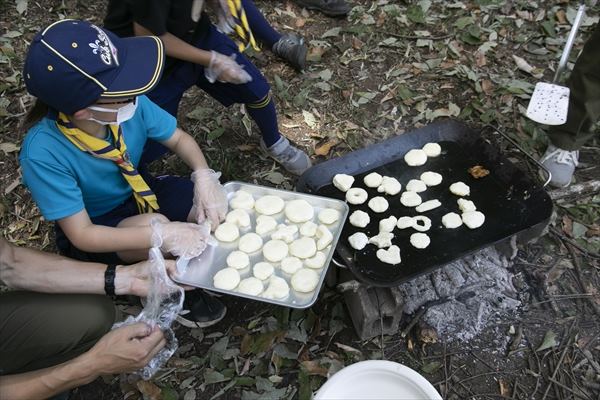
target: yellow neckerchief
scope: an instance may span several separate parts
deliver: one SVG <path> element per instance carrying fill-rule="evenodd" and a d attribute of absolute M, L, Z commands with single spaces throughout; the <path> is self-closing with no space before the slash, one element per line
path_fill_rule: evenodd
<path fill-rule="evenodd" d="M 247 48 L 251 46 L 254 50 L 258 51 L 260 50 L 255 40 L 249 25 L 245 11 L 242 4 L 241 0 L 227 0 L 230 11 L 234 19 L 236 24 L 234 27 L 236 34 L 240 37 L 242 41 L 237 43 L 240 52 L 243 52 Z"/>
<path fill-rule="evenodd" d="M 110 142 L 95 137 L 77 128 L 68 118 L 65 114 L 59 113 L 56 123 L 59 130 L 77 147 L 81 150 L 87 152 L 95 157 L 112 161 L 119 166 L 122 175 L 131 187 L 140 213 L 149 213 L 160 210 L 156 196 L 146 183 L 133 164 L 130 162 L 125 141 L 123 137 L 121 127 L 114 125 L 109 126 L 114 139 L 114 147 Z"/>

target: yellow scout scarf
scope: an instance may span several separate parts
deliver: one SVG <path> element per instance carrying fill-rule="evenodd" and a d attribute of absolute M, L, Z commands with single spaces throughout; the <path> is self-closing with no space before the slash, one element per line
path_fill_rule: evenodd
<path fill-rule="evenodd" d="M 95 157 L 112 161 L 119 166 L 121 173 L 132 189 L 140 213 L 150 213 L 159 209 L 157 198 L 129 159 L 126 144 L 123 137 L 121 127 L 114 125 L 109 126 L 114 140 L 115 146 L 108 142 L 90 135 L 75 127 L 65 114 L 59 113 L 57 124 L 58 129 L 77 147 L 81 150 L 89 153 Z"/>
<path fill-rule="evenodd" d="M 235 20 L 236 25 L 235 25 L 234 29 L 237 35 L 241 38 L 241 42 L 237 41 L 239 51 L 242 52 L 247 48 L 251 46 L 254 50 L 258 51 L 260 50 L 257 45 L 249 25 L 245 11 L 241 2 L 241 0 L 227 0 L 231 14 Z"/>

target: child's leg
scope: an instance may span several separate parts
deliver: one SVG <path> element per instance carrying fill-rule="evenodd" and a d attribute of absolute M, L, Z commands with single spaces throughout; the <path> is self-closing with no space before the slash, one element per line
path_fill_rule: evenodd
<path fill-rule="evenodd" d="M 246 14 L 250 28 L 254 36 L 268 47 L 268 49 L 271 49 L 275 43 L 281 39 L 281 35 L 270 25 L 261 12 L 256 6 L 252 0 L 241 0 Z"/>

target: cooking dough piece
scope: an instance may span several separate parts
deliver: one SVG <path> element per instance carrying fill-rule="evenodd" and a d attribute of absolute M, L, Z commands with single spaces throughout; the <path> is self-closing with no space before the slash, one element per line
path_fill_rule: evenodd
<path fill-rule="evenodd" d="M 302 223 L 313 219 L 314 213 L 314 209 L 306 200 L 300 199 L 298 200 L 293 200 L 288 202 L 285 207 L 285 214 L 288 219 L 292 222 L 297 223 Z"/>
<path fill-rule="evenodd" d="M 261 249 L 263 242 L 262 238 L 256 233 L 251 232 L 244 235 L 239 239 L 238 248 L 242 251 L 246 253 L 253 253 Z"/>
<path fill-rule="evenodd" d="M 317 250 L 317 244 L 313 238 L 306 237 L 302 237 L 294 241 L 289 245 L 290 254 L 296 257 L 303 259 L 309 258 L 314 256 Z"/>
<path fill-rule="evenodd" d="M 426 153 L 427 157 L 436 157 L 440 155 L 441 153 L 441 147 L 438 143 L 434 143 L 430 142 L 430 143 L 425 144 L 422 149 L 425 153 Z"/>
<path fill-rule="evenodd" d="M 430 229 L 432 225 L 431 220 L 431 219 L 425 216 L 419 216 L 421 215 L 413 217 L 413 223 L 412 227 L 416 230 L 422 232 L 424 232 Z"/>
<path fill-rule="evenodd" d="M 316 236 L 318 240 L 317 241 L 317 250 L 322 250 L 326 248 L 333 240 L 333 236 L 332 234 L 327 227 L 323 225 L 319 225 L 317 229 Z"/>
<path fill-rule="evenodd" d="M 240 281 L 237 291 L 241 293 L 253 296 L 257 296 L 264 291 L 263 285 L 261 280 L 255 277 L 250 277 L 244 279 Z"/>
<path fill-rule="evenodd" d="M 456 213 L 452 212 L 451 212 L 444 215 L 441 220 L 444 227 L 450 229 L 454 229 L 460 227 L 463 223 L 460 215 Z"/>
<path fill-rule="evenodd" d="M 294 240 L 298 231 L 298 227 L 295 225 L 289 225 L 281 224 L 277 226 L 277 230 L 271 234 L 271 239 L 282 240 L 288 244 L 294 241 Z"/>
<path fill-rule="evenodd" d="M 404 217 L 400 217 L 397 222 L 397 227 L 400 229 L 404 229 L 412 227 L 414 223 L 413 218 L 414 217 L 406 216 L 402 216 Z"/>
<path fill-rule="evenodd" d="M 269 281 L 269 285 L 262 295 L 263 297 L 271 299 L 282 299 L 286 298 L 289 294 L 289 286 L 285 279 L 276 276 L 272 276 Z"/>
<path fill-rule="evenodd" d="M 430 239 L 428 235 L 424 233 L 415 233 L 410 236 L 410 242 L 414 247 L 419 249 L 423 249 L 429 246 L 430 242 Z"/>
<path fill-rule="evenodd" d="M 381 175 L 375 172 L 372 172 L 365 176 L 363 180 L 365 185 L 368 187 L 375 188 L 379 187 L 382 184 L 383 178 Z"/>
<path fill-rule="evenodd" d="M 253 267 L 253 276 L 259 279 L 264 280 L 268 278 L 274 273 L 274 269 L 273 265 L 267 262 L 257 262 Z"/>
<path fill-rule="evenodd" d="M 232 268 L 225 268 L 220 270 L 214 275 L 213 279 L 213 283 L 214 287 L 219 289 L 226 290 L 232 290 L 237 287 L 240 282 L 240 274 L 236 269 Z"/>
<path fill-rule="evenodd" d="M 254 209 L 260 214 L 265 215 L 273 215 L 278 213 L 282 211 L 285 205 L 285 201 L 281 197 L 272 195 L 267 195 L 261 197 L 255 201 Z"/>
<path fill-rule="evenodd" d="M 291 256 L 293 257 L 288 257 L 284 258 L 281 262 L 281 268 L 284 272 L 289 274 L 292 275 L 297 271 L 303 267 L 303 263 L 301 262 L 303 261 L 296 257 Z"/>
<path fill-rule="evenodd" d="M 449 190 L 454 194 L 460 196 L 469 196 L 470 194 L 470 190 L 469 186 L 464 183 L 459 181 L 454 183 L 450 185 Z"/>
<path fill-rule="evenodd" d="M 485 216 L 482 212 L 478 211 L 470 211 L 462 214 L 462 220 L 465 225 L 471 229 L 475 229 L 483 225 L 485 220 Z"/>
<path fill-rule="evenodd" d="M 412 149 L 405 154 L 404 159 L 408 166 L 420 166 L 425 164 L 427 160 L 427 155 L 424 150 L 418 149 Z"/>
<path fill-rule="evenodd" d="M 396 265 L 401 263 L 400 249 L 397 245 L 393 245 L 386 249 L 381 249 L 377 250 L 376 255 L 379 260 L 385 263 L 389 264 Z"/>
<path fill-rule="evenodd" d="M 300 227 L 299 231 L 302 236 L 311 237 L 315 236 L 318 226 L 317 224 L 311 221 L 307 221 Z"/>
<path fill-rule="evenodd" d="M 237 225 L 228 222 L 224 222 L 217 227 L 214 234 L 217 239 L 222 242 L 232 242 L 236 240 L 240 235 L 239 230 Z"/>
<path fill-rule="evenodd" d="M 359 188 L 350 188 L 346 193 L 346 201 L 351 204 L 356 205 L 363 204 L 368 198 L 368 194 L 365 189 Z"/>
<path fill-rule="evenodd" d="M 276 229 L 278 224 L 275 218 L 265 215 L 259 215 L 256 220 L 256 226 L 255 230 L 258 235 L 264 235 L 273 231 Z"/>
<path fill-rule="evenodd" d="M 321 210 L 318 215 L 318 218 L 321 223 L 329 225 L 334 223 L 338 220 L 340 216 L 340 212 L 337 210 L 331 208 L 328 208 Z"/>
<path fill-rule="evenodd" d="M 271 262 L 275 263 L 280 261 L 287 256 L 289 251 L 288 246 L 284 241 L 280 240 L 270 240 L 264 244 L 262 251 L 264 258 Z"/>
<path fill-rule="evenodd" d="M 378 192 L 383 193 L 390 195 L 395 195 L 400 192 L 402 187 L 400 183 L 396 178 L 392 177 L 384 176 L 381 185 L 377 188 Z"/>
<path fill-rule="evenodd" d="M 226 262 L 229 267 L 236 269 L 243 269 L 249 266 L 250 262 L 247 254 L 239 250 L 235 250 L 230 253 L 226 258 Z"/>
<path fill-rule="evenodd" d="M 356 210 L 350 215 L 349 220 L 352 225 L 358 227 L 363 228 L 367 226 L 369 224 L 370 220 L 369 214 L 365 212 L 360 210 Z"/>
<path fill-rule="evenodd" d="M 298 292 L 304 293 L 308 293 L 314 291 L 318 284 L 319 280 L 319 275 L 312 269 L 303 268 L 294 273 L 291 279 L 291 284 L 293 289 Z"/>
<path fill-rule="evenodd" d="M 369 243 L 374 244 L 379 248 L 386 248 L 391 246 L 392 245 L 391 241 L 394 237 L 394 234 L 389 232 L 379 232 L 378 235 L 374 236 L 369 239 Z"/>
<path fill-rule="evenodd" d="M 238 190 L 233 194 L 232 198 L 229 203 L 232 209 L 237 209 L 252 210 L 254 207 L 254 200 L 253 196 L 249 193 L 243 190 Z"/>
<path fill-rule="evenodd" d="M 420 196 L 415 192 L 409 191 L 407 191 L 402 193 L 400 200 L 401 204 L 407 207 L 413 207 L 417 206 L 422 203 L 422 200 Z"/>
<path fill-rule="evenodd" d="M 440 201 L 436 199 L 432 199 L 432 200 L 425 201 L 415 208 L 416 211 L 420 213 L 424 212 L 429 211 L 436 208 L 441 206 L 441 202 Z"/>
<path fill-rule="evenodd" d="M 225 222 L 231 223 L 236 225 L 241 228 L 245 228 L 249 227 L 251 223 L 249 214 L 246 210 L 239 208 L 241 209 L 234 209 L 227 214 L 226 217 Z"/>
<path fill-rule="evenodd" d="M 442 181 L 443 179 L 441 174 L 434 172 L 430 171 L 426 171 L 420 175 L 420 180 L 424 182 L 427 186 L 435 186 L 439 185 Z"/>
<path fill-rule="evenodd" d="M 352 235 L 348 237 L 348 241 L 352 248 L 356 249 L 357 250 L 361 250 L 368 244 L 369 240 L 368 236 L 362 232 L 357 232 Z"/>
<path fill-rule="evenodd" d="M 368 203 L 369 208 L 374 212 L 379 213 L 385 212 L 388 209 L 389 205 L 388 201 L 383 197 L 379 196 L 372 198 Z"/>
<path fill-rule="evenodd" d="M 336 174 L 333 179 L 333 185 L 341 191 L 343 192 L 347 192 L 351 187 L 355 180 L 356 179 L 352 176 L 345 174 Z"/>
<path fill-rule="evenodd" d="M 318 269 L 322 268 L 325 264 L 327 258 L 324 252 L 320 251 L 316 251 L 318 252 L 312 257 L 305 260 L 304 264 L 308 267 L 314 269 Z"/>
<path fill-rule="evenodd" d="M 392 232 L 396 226 L 398 219 L 394 216 L 390 216 L 390 217 L 383 219 L 379 221 L 379 231 L 382 232 Z"/>
<path fill-rule="evenodd" d="M 458 207 L 463 213 L 465 212 L 476 211 L 476 207 L 473 201 L 472 201 L 465 199 L 461 198 L 457 200 Z"/>
<path fill-rule="evenodd" d="M 427 190 L 427 187 L 426 183 L 421 180 L 417 179 L 412 179 L 407 183 L 406 187 L 406 191 L 411 191 L 417 193 L 423 192 Z"/>

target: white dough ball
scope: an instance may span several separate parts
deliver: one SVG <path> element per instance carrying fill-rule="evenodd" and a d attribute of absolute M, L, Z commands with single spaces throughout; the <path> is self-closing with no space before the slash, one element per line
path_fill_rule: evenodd
<path fill-rule="evenodd" d="M 304 263 L 307 267 L 314 269 L 318 269 L 322 268 L 325 264 L 327 258 L 324 252 L 320 251 L 316 251 L 318 252 L 312 257 L 305 260 Z"/>
<path fill-rule="evenodd" d="M 363 180 L 365 185 L 372 188 L 376 188 L 380 186 L 383 180 L 383 177 L 379 174 L 375 172 L 372 172 L 365 176 Z"/>
<path fill-rule="evenodd" d="M 378 249 L 376 253 L 377 258 L 381 261 L 388 264 L 396 265 L 401 263 L 400 249 L 397 245 L 393 245 L 386 249 Z"/>
<path fill-rule="evenodd" d="M 365 212 L 360 210 L 356 210 L 350 215 L 349 220 L 352 225 L 358 227 L 363 228 L 367 226 L 369 224 L 370 220 L 369 214 Z"/>
<path fill-rule="evenodd" d="M 394 216 L 390 216 L 390 217 L 380 220 L 379 225 L 379 231 L 382 232 L 392 232 L 396 226 L 398 219 Z"/>
<path fill-rule="evenodd" d="M 226 290 L 232 290 L 237 287 L 240 282 L 240 274 L 236 269 L 232 268 L 225 268 L 220 270 L 214 275 L 213 279 L 213 283 L 214 287 L 219 289 Z"/>
<path fill-rule="evenodd" d="M 249 266 L 250 263 L 249 256 L 245 253 L 241 251 L 237 250 L 232 252 L 226 257 L 226 262 L 229 267 L 237 269 L 243 269 Z"/>
<path fill-rule="evenodd" d="M 311 221 L 308 221 L 301 225 L 299 231 L 302 236 L 312 237 L 316 234 L 318 226 L 317 224 Z"/>
<path fill-rule="evenodd" d="M 391 241 L 394 237 L 394 234 L 389 232 L 379 232 L 378 235 L 374 236 L 369 239 L 369 243 L 374 244 L 379 248 L 386 248 L 391 246 L 392 245 Z"/>
<path fill-rule="evenodd" d="M 228 222 L 224 222 L 217 227 L 214 234 L 217 239 L 222 242 L 232 242 L 236 240 L 240 235 L 239 230 L 237 225 Z"/>
<path fill-rule="evenodd" d="M 420 166 L 425 164 L 427 160 L 427 155 L 424 150 L 418 149 L 412 149 L 405 154 L 404 159 L 408 166 Z"/>
<path fill-rule="evenodd" d="M 282 240 L 288 244 L 294 241 L 294 240 L 298 231 L 298 227 L 295 225 L 289 225 L 281 224 L 277 226 L 277 230 L 271 234 L 271 239 Z"/>
<path fill-rule="evenodd" d="M 291 279 L 291 283 L 292 287 L 295 291 L 303 293 L 307 293 L 311 292 L 315 290 L 318 284 L 319 280 L 319 275 L 312 269 L 303 268 L 294 273 Z"/>
<path fill-rule="evenodd" d="M 383 193 L 390 195 L 395 195 L 400 192 L 402 187 L 400 183 L 396 178 L 392 177 L 384 176 L 381 185 L 377 188 L 378 192 Z"/>
<path fill-rule="evenodd" d="M 457 202 L 458 206 L 461 211 L 464 212 L 476 211 L 476 207 L 473 201 L 461 198 L 457 200 Z"/>
<path fill-rule="evenodd" d="M 322 250 L 326 248 L 333 240 L 333 236 L 331 232 L 327 227 L 323 225 L 319 225 L 317 229 L 316 235 L 317 239 L 318 239 L 316 244 L 317 246 L 317 250 Z"/>
<path fill-rule="evenodd" d="M 400 200 L 401 204 L 407 207 L 413 207 L 417 206 L 422 203 L 422 200 L 420 196 L 415 192 L 409 191 L 407 191 L 402 193 Z"/>
<path fill-rule="evenodd" d="M 287 256 L 289 251 L 288 246 L 284 241 L 280 240 L 270 240 L 264 244 L 262 251 L 264 258 L 271 262 L 279 262 Z"/>
<path fill-rule="evenodd" d="M 253 296 L 258 296 L 264 290 L 263 285 L 261 280 L 255 277 L 250 277 L 244 279 L 240 281 L 237 291 L 241 293 Z"/>
<path fill-rule="evenodd" d="M 254 207 L 254 200 L 253 196 L 249 193 L 243 190 L 237 190 L 233 195 L 229 203 L 232 209 L 237 209 L 252 210 Z"/>
<path fill-rule="evenodd" d="M 340 212 L 337 210 L 331 208 L 328 208 L 321 210 L 318 215 L 318 218 L 320 222 L 327 225 L 332 224 L 338 220 L 340 216 Z"/>
<path fill-rule="evenodd" d="M 419 249 L 423 249 L 429 246 L 430 242 L 430 239 L 428 235 L 424 233 L 415 233 L 410 236 L 410 242 L 414 247 Z"/>
<path fill-rule="evenodd" d="M 483 225 L 485 221 L 485 216 L 482 212 L 478 211 L 470 211 L 462 214 L 462 220 L 465 225 L 471 229 L 475 229 Z"/>
<path fill-rule="evenodd" d="M 281 262 L 281 268 L 284 272 L 289 274 L 292 275 L 297 271 L 302 268 L 303 265 L 301 260 L 299 258 L 295 257 L 291 256 L 293 257 L 288 257 L 284 258 Z"/>
<path fill-rule="evenodd" d="M 285 214 L 288 219 L 292 222 L 297 223 L 302 223 L 308 221 L 312 219 L 314 215 L 314 209 L 306 200 L 301 199 L 297 200 L 293 200 L 288 202 L 285 207 Z"/>
<path fill-rule="evenodd" d="M 383 197 L 379 196 L 377 196 L 368 201 L 368 205 L 371 210 L 376 213 L 380 213 L 384 212 L 388 209 L 389 205 L 388 201 Z"/>
<path fill-rule="evenodd" d="M 463 223 L 460 215 L 456 213 L 452 212 L 445 214 L 442 218 L 442 223 L 446 228 L 451 229 L 452 229 L 460 227 Z"/>
<path fill-rule="evenodd" d="M 369 239 L 365 233 L 361 232 L 357 232 L 352 235 L 348 237 L 348 241 L 351 246 L 352 247 L 357 250 L 361 250 L 368 244 L 369 240 Z"/>
<path fill-rule="evenodd" d="M 430 171 L 426 171 L 420 175 L 420 180 L 424 182 L 427 186 L 435 186 L 439 185 L 442 181 L 443 179 L 441 174 L 434 172 Z"/>
<path fill-rule="evenodd" d="M 255 230 L 257 234 L 262 235 L 268 234 L 276 229 L 278 224 L 276 219 L 270 216 L 264 215 L 259 215 L 256 220 L 256 226 Z"/>
<path fill-rule="evenodd" d="M 424 212 L 429 211 L 436 208 L 441 206 L 441 202 L 440 201 L 436 199 L 432 199 L 432 200 L 425 201 L 415 208 L 416 211 L 420 213 Z"/>
<path fill-rule="evenodd" d="M 269 216 L 276 214 L 282 211 L 285 205 L 284 201 L 281 197 L 272 195 L 263 196 L 256 200 L 254 207 L 256 211 L 260 214 Z"/>
<path fill-rule="evenodd" d="M 428 231 L 431 227 L 432 225 L 431 219 L 425 216 L 419 216 L 421 215 L 413 217 L 413 223 L 412 227 L 416 230 L 422 232 Z"/>
<path fill-rule="evenodd" d="M 397 222 L 397 227 L 400 229 L 404 229 L 412 227 L 414 222 L 412 217 L 406 216 L 402 216 L 404 217 L 400 217 Z"/>
<path fill-rule="evenodd" d="M 450 185 L 449 190 L 454 194 L 460 196 L 469 196 L 470 194 L 470 190 L 469 186 L 464 183 L 459 181 L 454 183 Z"/>
<path fill-rule="evenodd" d="M 437 143 L 430 143 L 432 142 L 425 144 L 422 149 L 425 153 L 426 153 L 427 157 L 436 157 L 440 155 L 441 153 L 441 146 Z"/>
<path fill-rule="evenodd" d="M 408 191 L 418 193 L 423 192 L 427 190 L 427 185 L 421 180 L 416 179 L 412 179 L 407 183 L 406 187 L 406 191 Z"/>
<path fill-rule="evenodd" d="M 239 239 L 238 248 L 242 251 L 246 253 L 253 253 L 261 249 L 263 242 L 262 238 L 256 233 L 251 232 L 244 235 Z"/>
<path fill-rule="evenodd" d="M 274 273 L 274 269 L 273 265 L 267 262 L 259 262 L 254 265 L 253 270 L 253 275 L 257 278 L 263 280 L 267 279 L 268 278 Z"/>
<path fill-rule="evenodd" d="M 245 209 L 234 209 L 227 214 L 226 217 L 225 222 L 231 223 L 236 225 L 241 228 L 245 228 L 249 227 L 251 223 L 250 221 L 250 217 L 248 213 Z"/>
<path fill-rule="evenodd" d="M 359 188 L 350 188 L 346 193 L 346 201 L 351 204 L 356 205 L 363 204 L 368 198 L 368 194 L 365 189 Z"/>
<path fill-rule="evenodd" d="M 294 241 L 289 245 L 290 254 L 296 257 L 303 259 L 309 258 L 314 256 L 317 250 L 317 244 L 313 238 L 306 237 L 302 237 Z"/>
<path fill-rule="evenodd" d="M 289 286 L 285 279 L 276 276 L 272 276 L 269 281 L 269 285 L 262 295 L 263 297 L 271 299 L 282 299 L 286 298 L 289 294 Z"/>
<path fill-rule="evenodd" d="M 333 179 L 333 185 L 341 191 L 344 192 L 351 188 L 351 187 L 354 182 L 355 178 L 352 176 L 345 174 L 336 174 Z"/>

